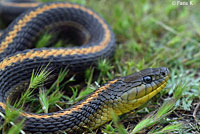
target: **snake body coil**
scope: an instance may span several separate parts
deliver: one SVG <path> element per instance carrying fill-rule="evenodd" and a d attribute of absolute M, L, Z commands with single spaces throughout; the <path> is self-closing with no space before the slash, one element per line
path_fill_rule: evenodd
<path fill-rule="evenodd" d="M 0 111 L 5 114 L 6 101 L 12 90 L 31 77 L 32 71 L 44 66 L 48 65 L 48 68 L 53 68 L 55 72 L 67 66 L 70 70 L 75 72 L 84 70 L 92 64 L 96 63 L 99 58 L 108 58 L 112 56 L 115 48 L 115 40 L 114 35 L 111 29 L 104 19 L 91 10 L 78 4 L 55 2 L 57 3 L 36 4 L 37 6 L 19 16 L 15 21 L 13 21 L 0 37 Z M 136 108 L 157 94 L 167 83 L 169 76 L 169 72 L 166 67 L 159 68 L 147 69 L 129 76 L 117 78 L 107 83 L 98 89 L 83 100 L 79 102 L 75 105 L 67 109 L 53 113 L 43 114 L 38 114 L 23 112 L 20 113 L 20 119 L 25 119 L 23 131 L 35 133 L 57 132 L 61 130 L 70 133 L 80 133 L 88 129 L 94 129 L 111 120 L 110 111 L 114 111 L 117 115 L 120 115 Z M 33 48 L 37 37 L 46 29 L 52 28 L 56 26 L 65 26 L 70 27 L 71 31 L 78 35 L 76 40 L 84 46 L 69 48 Z M 13 6 L 19 6 L 20 4 L 7 3 L 4 1 L 0 3 L 0 7 Z"/>

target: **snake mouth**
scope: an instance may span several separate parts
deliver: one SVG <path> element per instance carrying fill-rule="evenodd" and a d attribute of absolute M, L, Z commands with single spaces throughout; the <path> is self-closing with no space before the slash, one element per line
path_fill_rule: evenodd
<path fill-rule="evenodd" d="M 143 99 L 144 98 L 149 97 L 149 99 L 153 97 L 156 94 L 162 90 L 166 85 L 168 81 L 169 77 L 170 76 L 166 77 L 166 79 L 165 79 L 160 83 L 158 85 L 156 84 L 152 84 L 152 86 L 144 85 L 138 86 L 140 87 L 135 87 L 129 90 L 129 91 L 122 95 L 122 99 L 125 100 L 130 101 L 128 102 L 133 101 L 139 101 Z"/>
<path fill-rule="evenodd" d="M 169 77 L 168 75 L 159 85 L 154 84 L 156 85 L 154 85 L 150 88 L 148 87 L 143 90 L 144 91 L 139 91 L 138 96 L 137 94 L 136 99 L 130 101 L 135 103 L 133 104 L 136 105 L 136 107 L 138 107 L 137 105 L 141 105 L 148 101 L 150 99 L 161 91 L 167 84 Z M 150 90 L 152 91 L 149 91 Z M 142 94 L 144 95 L 141 95 Z"/>
<path fill-rule="evenodd" d="M 140 81 L 140 83 L 136 86 L 134 86 L 130 88 L 124 93 L 122 94 L 121 99 L 123 100 L 124 104 L 123 104 L 125 108 L 123 109 L 126 109 L 125 112 L 132 110 L 138 107 L 146 102 L 150 99 L 157 94 L 166 86 L 170 76 L 169 71 L 167 68 L 160 69 L 165 71 L 160 71 L 159 74 L 158 74 L 151 76 L 152 81 L 145 82 L 145 80 Z M 150 75 L 147 75 L 142 77 L 145 78 L 146 76 L 150 77 Z"/>

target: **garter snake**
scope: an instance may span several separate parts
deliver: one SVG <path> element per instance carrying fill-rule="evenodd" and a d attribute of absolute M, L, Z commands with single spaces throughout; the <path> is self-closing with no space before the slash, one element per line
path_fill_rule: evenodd
<path fill-rule="evenodd" d="M 34 3 L 34 5 L 23 3 L 13 3 L 4 1 L 0 3 L 1 10 L 0 11 L 1 16 L 9 7 L 20 8 L 26 8 L 27 5 L 32 6 L 32 8 L 19 16 L 18 18 L 14 20 L 2 34 L 0 38 L 0 111 L 5 114 L 6 102 L 7 99 L 13 89 L 24 81 L 31 78 L 32 72 L 40 67 L 48 64 L 48 68 L 56 68 L 54 72 L 67 66 L 72 72 L 82 71 L 91 65 L 96 63 L 99 58 L 108 58 L 112 56 L 115 48 L 115 40 L 114 35 L 109 25 L 105 21 L 105 20 L 92 10 L 80 5 L 76 4 L 62 2 L 46 3 L 44 4 Z M 121 115 L 130 111 L 138 107 L 143 104 L 165 87 L 169 78 L 169 70 L 164 67 L 159 68 L 149 68 L 125 77 L 120 77 L 110 81 L 96 90 L 81 101 L 69 108 L 57 112 L 41 114 L 37 114 L 25 112 L 21 112 L 19 119 L 25 119 L 23 131 L 33 133 L 45 133 L 50 132 L 55 133 L 61 130 L 67 133 L 81 133 L 89 128 L 93 130 L 111 120 L 110 111 L 114 111 L 117 115 Z M 77 40 L 81 40 L 82 46 L 69 48 L 33 48 L 35 40 L 45 29 L 54 27 L 59 25 L 64 25 L 73 28 L 72 32 L 74 32 L 78 35 Z"/>

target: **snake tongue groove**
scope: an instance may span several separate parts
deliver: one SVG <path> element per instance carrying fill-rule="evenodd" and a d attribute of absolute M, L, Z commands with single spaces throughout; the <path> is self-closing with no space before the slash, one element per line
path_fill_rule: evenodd
<path fill-rule="evenodd" d="M 111 28 L 103 18 L 89 8 L 76 4 L 63 2 L 45 3 L 39 3 L 32 1 L 28 3 L 24 0 L 18 3 L 15 1 L 8 1 L 4 0 L 0 2 L 0 16 L 6 17 L 7 16 L 11 16 L 8 21 L 15 19 L 11 15 L 11 11 L 16 11 L 15 15 L 27 10 L 14 20 L 2 34 L 0 38 L 0 112 L 5 114 L 6 105 L 6 101 L 12 91 L 17 85 L 22 84 L 23 81 L 30 79 L 33 71 L 43 66 L 53 69 L 55 73 L 62 68 L 66 67 L 73 72 L 83 71 L 91 65 L 95 65 L 100 58 L 109 58 L 113 55 L 115 47 L 115 38 Z M 63 131 L 69 133 L 81 133 L 88 130 L 88 129 L 93 130 L 111 120 L 110 112 L 112 111 L 118 115 L 121 115 L 130 111 L 138 107 L 146 102 L 162 90 L 166 85 L 169 78 L 169 70 L 163 66 L 159 68 L 149 68 L 125 77 L 119 77 L 108 82 L 96 90 L 81 101 L 69 108 L 59 111 L 51 113 L 39 114 L 24 112 L 20 112 L 19 119 L 25 119 L 23 131 L 30 133 L 48 133 L 46 132 L 56 133 Z M 83 40 L 84 45 L 70 48 L 33 48 L 36 37 L 40 36 L 42 32 L 48 28 L 59 24 L 64 25 L 74 30 L 69 31 L 75 33 L 77 40 Z M 4 15 L 7 11 L 9 15 Z M 81 32 L 83 36 L 79 36 Z M 8 8 L 12 10 L 8 11 Z"/>

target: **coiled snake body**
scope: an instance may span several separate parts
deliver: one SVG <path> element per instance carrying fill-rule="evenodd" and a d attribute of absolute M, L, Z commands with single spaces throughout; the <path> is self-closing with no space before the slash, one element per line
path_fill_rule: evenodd
<path fill-rule="evenodd" d="M 26 6 L 30 6 L 34 7 L 21 15 L 14 21 L 13 21 L 0 37 L 0 111 L 5 114 L 6 101 L 11 91 L 14 89 L 24 81 L 30 79 L 33 70 L 35 70 L 42 66 L 48 65 L 48 68 L 55 68 L 55 72 L 67 66 L 72 72 L 81 71 L 93 64 L 95 64 L 99 58 L 108 58 L 112 56 L 115 48 L 115 40 L 114 35 L 110 27 L 103 18 L 98 15 L 93 11 L 87 8 L 77 4 L 67 3 L 62 2 L 48 3 L 43 4 L 35 3 L 28 4 L 24 3 L 10 3 L 3 0 L 0 4 L 0 15 L 3 15 L 9 7 L 16 11 L 16 8 L 26 8 Z M 157 94 L 167 83 L 169 76 L 168 68 L 162 67 L 160 68 L 149 68 L 125 77 L 117 78 L 107 83 L 98 89 L 83 100 L 79 102 L 75 105 L 67 109 L 52 113 L 42 114 L 38 114 L 23 112 L 20 113 L 20 119 L 25 119 L 23 131 L 33 133 L 45 133 L 50 132 L 55 133 L 61 130 L 70 133 L 81 133 L 89 128 L 92 130 L 111 120 L 110 110 L 119 115 L 126 113 L 136 108 Z M 85 44 L 79 47 L 67 48 L 33 48 L 36 38 L 47 28 L 51 28 L 55 26 L 68 26 L 74 34 L 79 36 L 76 37 L 80 44 Z"/>

